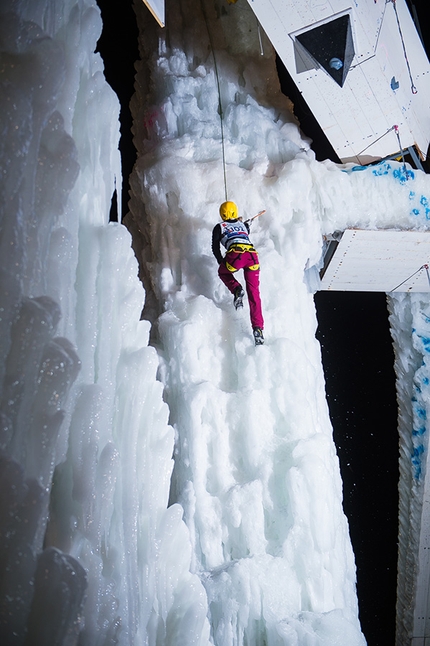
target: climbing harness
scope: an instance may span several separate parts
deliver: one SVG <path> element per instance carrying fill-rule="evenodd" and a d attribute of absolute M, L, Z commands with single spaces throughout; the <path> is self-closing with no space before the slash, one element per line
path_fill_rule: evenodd
<path fill-rule="evenodd" d="M 207 17 L 206 11 L 204 5 L 204 0 L 201 0 L 202 11 L 204 18 L 208 35 L 213 58 L 214 60 L 214 67 L 217 84 L 218 94 L 218 112 L 220 116 L 221 132 L 222 158 L 223 168 L 223 172 L 225 196 L 225 201 L 228 201 L 228 196 L 226 174 L 225 147 L 224 141 L 223 112 L 221 98 L 220 84 L 217 64 L 214 47 Z"/>
<path fill-rule="evenodd" d="M 258 255 L 256 249 L 251 245 L 239 245 L 233 244 L 228 250 L 225 259 L 225 265 L 228 270 L 233 273 L 237 271 L 237 269 L 234 264 L 242 254 L 247 252 L 250 253 L 254 264 L 246 266 L 245 270 L 256 271 L 261 267 L 258 261 Z M 248 249 L 243 247 L 248 246 Z"/>
<path fill-rule="evenodd" d="M 405 283 L 411 279 L 411 278 L 424 269 L 426 270 L 427 277 L 430 287 L 430 280 L 429 265 L 427 264 L 423 264 L 420 268 L 407 278 L 394 288 L 391 292 L 395 291 Z"/>
<path fill-rule="evenodd" d="M 229 252 L 232 251 L 239 253 L 252 252 L 256 253 L 256 250 L 252 244 L 242 243 L 233 243 L 228 249 Z"/>

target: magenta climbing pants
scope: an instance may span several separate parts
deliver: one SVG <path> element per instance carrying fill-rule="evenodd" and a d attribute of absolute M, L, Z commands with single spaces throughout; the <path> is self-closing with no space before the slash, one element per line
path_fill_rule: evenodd
<path fill-rule="evenodd" d="M 219 265 L 218 273 L 220 278 L 232 294 L 237 287 L 241 286 L 234 276 L 234 272 L 243 268 L 250 311 L 251 327 L 259 327 L 263 329 L 264 325 L 259 288 L 259 272 L 258 256 L 256 252 L 244 252 L 228 251 L 224 259 L 224 262 Z M 233 268 L 229 270 L 228 265 Z M 249 267 L 257 267 L 252 269 Z"/>

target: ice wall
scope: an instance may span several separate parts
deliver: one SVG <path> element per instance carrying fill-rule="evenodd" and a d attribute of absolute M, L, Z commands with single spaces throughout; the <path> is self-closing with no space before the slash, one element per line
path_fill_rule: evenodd
<path fill-rule="evenodd" d="M 207 26 L 199 4 L 178 2 L 172 10 L 169 29 L 161 36 L 140 1 L 135 5 L 142 23 L 142 56 L 135 101 L 135 140 L 140 155 L 133 179 L 132 215 L 127 216 L 146 286 L 145 322 L 139 319 L 145 299 L 127 229 L 107 222 L 118 170 L 119 104 L 104 79 L 102 61 L 94 51 L 101 28 L 99 12 L 93 0 L 3 0 L 0 12 L 0 105 L 2 114 L 0 213 L 0 461 L 0 630 L 3 644 L 24 644 L 219 644 L 363 644 L 357 617 L 354 563 L 341 501 L 341 486 L 326 405 L 310 278 L 320 258 L 322 234 L 349 226 L 426 226 L 423 196 L 428 196 L 428 182 L 419 174 L 406 180 L 401 163 L 360 171 L 315 162 L 278 88 L 272 51 L 245 4 L 206 4 Z M 255 352 L 246 313 L 233 315 L 230 297 L 218 280 L 209 247 L 210 235 L 224 191 L 220 141 L 219 100 L 207 25 L 217 55 L 225 130 L 228 190 L 245 216 L 267 209 L 252 233 L 262 259 L 262 289 L 267 345 Z M 150 332 L 156 349 L 147 345 Z"/>
<path fill-rule="evenodd" d="M 169 631 L 169 611 L 180 603 L 176 595 L 177 581 L 190 588 L 184 598 L 197 607 L 192 619 L 204 635 L 205 603 L 200 598 L 203 589 L 189 572 L 190 545 L 179 508 L 166 509 L 172 464 L 173 434 L 157 377 L 158 361 L 155 350 L 147 347 L 149 324 L 139 320 L 144 298 L 128 233 L 123 226 L 108 224 L 109 209 L 116 178 L 120 178 L 118 100 L 105 81 L 101 57 L 94 52 L 102 26 L 95 0 L 34 0 L 30 2 L 2 0 L 0 20 L 1 203 L 0 272 L 0 416 L 1 420 L 0 631 L 2 644 L 70 645 L 79 644 L 144 644 Z M 181 629 L 180 612 L 174 611 L 175 629 Z"/>
<path fill-rule="evenodd" d="M 146 284 L 151 286 L 153 296 L 144 313 L 154 321 L 153 336 L 163 358 L 161 372 L 176 438 L 171 501 L 181 503 L 193 546 L 192 570 L 198 573 L 206 589 L 212 641 L 216 644 L 301 644 L 305 638 L 316 644 L 365 643 L 358 624 L 354 563 L 341 501 L 341 484 L 325 399 L 320 352 L 314 336 L 316 324 L 312 295 L 304 282 L 304 268 L 320 261 L 322 219 L 354 217 L 354 208 L 334 213 L 329 209 L 342 194 L 341 183 L 351 192 L 351 177 L 330 165 L 319 168 L 293 117 L 290 104 L 280 93 L 273 52 L 263 34 L 261 47 L 256 19 L 245 4 L 203 3 L 182 2 L 168 8 L 166 31 L 158 32 L 150 16 L 136 4 L 141 32 L 141 55 L 134 108 L 134 134 L 139 156 L 132 179 L 131 216 L 126 216 L 130 229 L 141 232 L 139 255 Z M 220 109 L 223 117 L 228 198 L 236 200 L 245 218 L 267 208 L 267 216 L 260 219 L 252 238 L 261 254 L 263 305 L 268 343 L 255 351 L 247 314 L 235 316 L 230 296 L 218 279 L 210 248 L 211 231 L 218 218 L 218 206 L 224 199 Z M 220 87 L 219 97 L 214 59 L 214 50 Z"/>
<path fill-rule="evenodd" d="M 182 2 L 168 9 L 166 30 L 158 33 L 150 16 L 136 4 L 141 31 L 141 56 L 134 107 L 134 134 L 139 156 L 132 179 L 133 195 L 127 224 L 135 233 L 135 243 L 145 283 L 152 290 L 144 314 L 154 322 L 153 337 L 164 360 L 160 373 L 176 434 L 175 459 L 171 498 L 183 506 L 193 545 L 192 570 L 199 573 L 208 595 L 212 638 L 216 644 L 269 643 L 364 643 L 357 621 L 353 563 L 346 524 L 341 509 L 341 487 L 324 396 L 319 351 L 314 339 L 315 324 L 311 278 L 320 259 L 322 235 L 345 227 L 406 228 L 427 227 L 428 178 L 393 161 L 370 169 L 316 163 L 291 114 L 289 102 L 280 96 L 271 49 L 245 4 Z M 215 262 L 210 251 L 210 236 L 226 191 L 247 218 L 266 207 L 268 213 L 255 225 L 252 239 L 260 253 L 266 345 L 254 350 L 246 311 L 242 317 L 232 311 L 231 297 L 217 279 Z M 227 186 L 224 186 L 221 137 L 224 135 Z"/>
<path fill-rule="evenodd" d="M 428 583 L 425 578 L 426 568 L 422 568 L 421 559 L 426 559 L 427 539 L 425 528 L 428 522 L 428 426 L 430 402 L 430 369 L 428 356 L 430 348 L 430 311 L 428 294 L 398 294 L 389 297 L 390 323 L 393 337 L 396 358 L 395 363 L 399 409 L 400 455 L 400 482 L 398 586 L 396 644 L 403 644 L 416 630 L 416 618 L 420 616 L 420 622 L 425 621 Z"/>

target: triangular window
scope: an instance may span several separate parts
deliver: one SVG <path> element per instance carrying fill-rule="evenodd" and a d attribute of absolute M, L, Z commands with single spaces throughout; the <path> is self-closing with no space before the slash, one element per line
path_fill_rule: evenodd
<path fill-rule="evenodd" d="M 349 13 L 331 21 L 317 26 L 309 30 L 296 35 L 295 38 L 317 65 L 322 68 L 342 87 L 344 83 L 355 54 Z M 305 70 L 303 68 L 311 69 L 309 65 L 303 65 L 303 55 L 298 56 L 302 48 L 295 46 L 297 68 L 297 72 Z"/>

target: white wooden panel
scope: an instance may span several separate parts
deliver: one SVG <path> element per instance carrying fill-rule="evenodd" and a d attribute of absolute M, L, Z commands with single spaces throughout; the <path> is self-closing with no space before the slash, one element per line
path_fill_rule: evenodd
<path fill-rule="evenodd" d="M 425 158 L 430 140 L 430 65 L 404 0 L 396 0 L 396 6 L 416 94 L 412 94 L 408 68 L 405 58 L 393 3 L 380 0 L 328 1 L 298 0 L 247 0 L 282 60 L 338 155 L 345 162 L 367 163 L 397 153 L 399 149 L 398 139 L 391 127 L 398 125 L 402 149 L 417 144 Z M 345 11 L 349 12 L 356 56 L 342 88 L 321 69 L 297 72 L 294 51 L 294 38 L 296 33 Z M 399 82 L 399 89 L 393 90 L 390 84 L 393 77 Z"/>
<path fill-rule="evenodd" d="M 321 281 L 321 290 L 346 291 L 366 291 L 389 292 L 393 291 L 430 292 L 430 286 L 427 270 L 421 267 L 430 262 L 430 232 L 382 230 L 364 230 L 350 229 L 345 231 Z"/>

